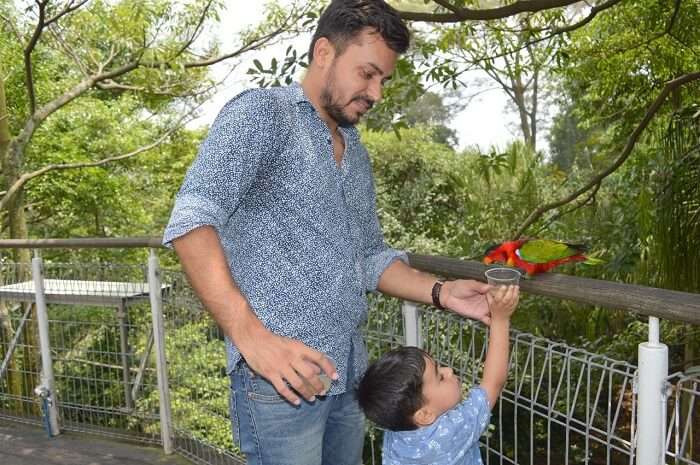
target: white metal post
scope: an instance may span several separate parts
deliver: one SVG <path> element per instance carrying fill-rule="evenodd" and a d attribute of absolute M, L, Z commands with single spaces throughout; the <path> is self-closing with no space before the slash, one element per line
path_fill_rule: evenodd
<path fill-rule="evenodd" d="M 638 345 L 638 362 L 638 424 L 636 454 L 636 465 L 660 465 L 664 463 L 665 443 L 663 435 L 665 418 L 665 398 L 664 393 L 666 376 L 668 376 L 668 346 L 659 342 L 659 320 L 655 317 L 649 317 L 649 341 Z"/>
<path fill-rule="evenodd" d="M 122 366 L 122 375 L 124 386 L 125 406 L 127 410 L 131 411 L 134 407 L 130 388 L 130 366 L 128 357 L 129 353 L 128 333 L 127 320 L 128 315 L 127 310 L 127 304 L 123 298 L 117 308 L 117 316 L 120 328 L 120 355 Z"/>
<path fill-rule="evenodd" d="M 49 420 L 50 434 L 53 436 L 60 434 L 58 419 L 57 397 L 56 396 L 54 378 L 50 348 L 48 315 L 44 287 L 43 264 L 42 258 L 36 250 L 35 255 L 32 261 L 32 274 L 35 290 L 35 299 L 41 358 L 42 365 L 41 380 L 41 386 L 37 387 L 36 392 L 42 396 L 46 396 Z"/>
<path fill-rule="evenodd" d="M 161 278 L 158 258 L 155 249 L 150 249 L 148 264 L 148 280 L 156 360 L 157 381 L 159 392 L 159 407 L 161 434 L 164 452 L 170 455 L 173 451 L 173 446 L 171 430 L 171 409 L 166 355 L 165 350 L 162 296 L 161 291 Z"/>
<path fill-rule="evenodd" d="M 403 301 L 402 306 L 402 312 L 404 321 L 405 339 L 405 345 L 421 348 L 423 347 L 423 341 L 421 327 L 420 311 L 416 303 L 408 301 Z"/>

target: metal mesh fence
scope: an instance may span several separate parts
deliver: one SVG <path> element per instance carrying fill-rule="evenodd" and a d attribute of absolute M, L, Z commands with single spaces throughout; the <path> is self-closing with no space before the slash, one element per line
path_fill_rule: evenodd
<path fill-rule="evenodd" d="M 700 463 L 700 373 L 697 369 L 693 374 L 676 373 L 668 377 L 666 393 L 667 399 L 666 408 L 668 413 L 667 418 L 665 439 L 666 449 L 665 459 L 666 463 L 685 464 L 695 464 Z"/>
<path fill-rule="evenodd" d="M 160 442 L 159 405 L 146 267 L 97 264 L 46 264 L 45 273 L 51 347 L 61 428 L 115 436 L 146 442 Z M 489 431 L 482 441 L 482 456 L 487 464 L 628 464 L 634 462 L 635 414 L 635 366 L 513 330 L 511 336 L 510 374 L 503 395 L 493 412 Z M 229 380 L 225 370 L 224 337 L 198 301 L 181 273 L 168 271 L 161 273 L 165 338 L 175 450 L 197 464 L 243 464 L 231 436 L 229 412 Z M 33 391 L 40 382 L 40 366 L 30 269 L 7 263 L 0 265 L 0 359 L 3 363 L 0 375 L 0 418 L 41 424 L 41 406 Z M 479 381 L 487 345 L 486 327 L 444 312 L 422 310 L 420 335 L 424 348 L 442 364 L 451 366 L 462 378 L 466 389 Z M 667 463 L 700 464 L 698 445 L 698 405 L 700 376 L 688 373 L 669 375 L 666 430 Z M 406 341 L 401 301 L 371 295 L 365 335 L 371 360 Z M 381 432 L 368 425 L 364 463 L 381 464 Z"/>
<path fill-rule="evenodd" d="M 229 411 L 230 382 L 225 370 L 226 362 L 224 337 L 218 327 L 204 310 L 181 273 L 167 271 L 162 273 L 163 284 L 170 290 L 164 296 L 164 318 L 173 428 L 175 435 L 175 446 L 177 451 L 197 463 L 222 465 L 244 463 L 237 449 L 233 444 Z"/>
<path fill-rule="evenodd" d="M 148 403 L 146 397 L 156 384 L 151 362 L 152 337 L 146 270 L 141 266 L 119 266 L 99 264 L 49 264 L 44 265 L 44 282 L 49 322 L 49 337 L 55 382 L 55 391 L 61 427 L 68 430 L 91 432 L 156 443 L 159 439 L 158 409 Z M 2 268 L 3 283 L 0 294 L 7 318 L 2 337 L 3 354 L 11 357 L 0 383 L 0 416 L 36 422 L 41 413 L 39 403 L 33 389 L 40 384 L 40 354 L 34 305 L 34 284 L 27 269 L 5 263 Z"/>

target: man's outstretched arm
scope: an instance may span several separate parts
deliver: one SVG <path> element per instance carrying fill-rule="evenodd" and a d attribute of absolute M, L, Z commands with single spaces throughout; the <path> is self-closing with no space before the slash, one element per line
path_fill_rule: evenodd
<path fill-rule="evenodd" d="M 426 304 L 432 304 L 432 290 L 437 280 L 435 276 L 415 269 L 400 260 L 394 260 L 384 271 L 380 277 L 377 288 L 380 292 L 403 299 Z M 486 294 L 491 287 L 487 284 L 472 280 L 446 281 L 442 286 L 439 297 L 442 306 L 461 315 L 490 324 L 489 308 L 486 299 Z"/>

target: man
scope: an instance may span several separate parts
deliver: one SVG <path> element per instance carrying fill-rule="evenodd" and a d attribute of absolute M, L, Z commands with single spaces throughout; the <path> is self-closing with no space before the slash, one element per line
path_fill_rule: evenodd
<path fill-rule="evenodd" d="M 381 98 L 382 88 L 394 69 L 398 55 L 408 48 L 409 32 L 395 11 L 381 0 L 334 0 L 322 15 L 310 48 L 310 65 L 301 85 L 246 91 L 229 102 L 217 117 L 179 193 L 163 242 L 173 244 L 193 288 L 228 338 L 228 368 L 232 383 L 232 421 L 235 438 L 250 464 L 360 465 L 364 433 L 364 418 L 353 395 L 353 387 L 366 368 L 367 356 L 360 330 L 367 313 L 366 293 L 375 290 L 405 299 L 437 305 L 488 323 L 487 285 L 471 281 L 436 282 L 436 278 L 408 267 L 406 255 L 385 246 L 377 217 L 370 161 L 353 125 Z M 322 372 L 333 381 L 327 388 L 322 381 Z"/>

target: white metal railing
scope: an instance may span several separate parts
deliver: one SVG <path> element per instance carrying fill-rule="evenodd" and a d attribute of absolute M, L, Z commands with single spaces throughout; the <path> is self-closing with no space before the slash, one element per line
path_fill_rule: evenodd
<path fill-rule="evenodd" d="M 31 274 L 18 265 L 3 263 L 3 277 L 26 275 L 28 280 L 4 281 L 0 287 L 0 302 L 36 302 L 36 320 L 27 305 L 5 309 L 8 320 L 18 331 L 11 340 L 0 340 L 0 418 L 36 422 L 42 404 L 35 399 L 15 395 L 8 385 L 10 377 L 31 380 L 38 374 L 12 357 L 18 349 L 28 352 L 39 349 L 42 365 L 38 392 L 45 397 L 51 433 L 57 434 L 60 428 L 112 435 L 162 444 L 165 453 L 177 452 L 199 463 L 238 463 L 236 448 L 230 443 L 227 378 L 219 368 L 224 366 L 222 335 L 205 313 L 180 272 L 160 272 L 156 251 L 151 251 L 147 267 L 44 264 L 38 253 L 33 260 Z M 657 317 L 650 317 L 649 340 L 639 344 L 639 367 L 513 330 L 510 378 L 493 416 L 494 429 L 482 440 L 485 463 L 531 464 L 536 463 L 634 463 L 646 465 L 667 463 L 700 464 L 697 442 L 700 374 L 696 373 L 668 373 L 668 349 L 660 342 Z M 399 344 L 418 345 L 455 369 L 469 386 L 477 381 L 488 340 L 485 326 L 411 303 L 373 297 L 370 320 L 365 330 L 371 357 Z M 212 371 L 206 375 L 212 386 L 190 386 L 182 373 L 204 347 L 208 347 L 205 358 Z M 113 309 L 76 316 L 67 311 L 56 317 L 53 304 L 72 304 L 71 313 L 80 305 L 121 308 L 122 318 Z M 370 429 L 369 462 L 379 463 L 377 443 L 382 433 Z M 37 328 L 39 347 L 26 338 L 29 326 Z M 180 347 L 173 344 L 191 337 L 190 346 Z M 86 333 L 100 342 L 84 342 Z M 79 339 L 85 347 L 74 346 Z"/>

